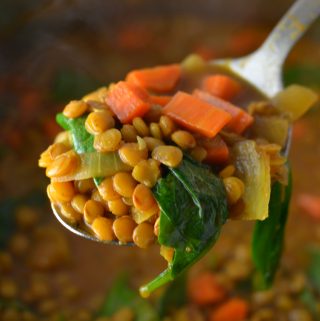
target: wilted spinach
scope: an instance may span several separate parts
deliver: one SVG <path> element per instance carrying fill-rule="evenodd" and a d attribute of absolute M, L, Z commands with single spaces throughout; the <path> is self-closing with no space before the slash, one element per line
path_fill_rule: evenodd
<path fill-rule="evenodd" d="M 276 181 L 272 187 L 269 205 L 269 217 L 263 221 L 258 221 L 255 226 L 252 242 L 252 256 L 256 271 L 257 287 L 264 289 L 270 287 L 273 281 L 281 258 L 284 242 L 285 228 L 287 220 L 291 196 L 292 184 L 291 173 L 290 171 L 288 185 L 285 186 Z"/>
<path fill-rule="evenodd" d="M 158 239 L 160 244 L 175 248 L 174 260 L 169 264 L 168 268 L 148 284 L 142 287 L 140 291 L 147 293 L 151 292 L 166 283 L 174 279 L 203 256 L 212 246 L 218 238 L 222 226 L 226 221 L 228 212 L 227 207 L 226 192 L 223 183 L 219 178 L 215 176 L 210 168 L 194 161 L 186 156 L 178 168 L 169 168 L 169 173 L 166 177 L 159 180 L 154 190 L 154 194 L 157 200 L 161 210 L 160 221 L 160 231 Z"/>

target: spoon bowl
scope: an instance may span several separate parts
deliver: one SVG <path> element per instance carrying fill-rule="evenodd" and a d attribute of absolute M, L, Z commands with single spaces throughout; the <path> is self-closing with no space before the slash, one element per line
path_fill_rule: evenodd
<path fill-rule="evenodd" d="M 320 0 L 297 0 L 283 17 L 273 30 L 261 47 L 250 55 L 244 57 L 233 59 L 230 58 L 211 61 L 210 64 L 222 67 L 227 69 L 260 91 L 266 98 L 271 98 L 283 89 L 282 78 L 282 70 L 283 64 L 288 54 L 296 42 L 305 32 L 320 13 Z M 71 232 L 77 235 L 90 240 L 110 245 L 134 246 L 134 243 L 128 243 L 124 244 L 117 241 L 102 241 L 83 228 L 74 226 L 67 222 L 60 213 L 59 207 L 52 203 L 52 211 L 60 223 Z M 282 152 L 286 156 L 288 155 L 291 143 L 291 128 L 289 128 L 286 145 Z"/>

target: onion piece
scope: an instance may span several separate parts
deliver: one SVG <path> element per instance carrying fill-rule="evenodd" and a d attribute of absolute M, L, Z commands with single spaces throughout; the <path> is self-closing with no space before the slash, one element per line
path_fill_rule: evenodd
<path fill-rule="evenodd" d="M 244 203 L 244 210 L 235 218 L 245 220 L 263 220 L 268 217 L 268 207 L 270 198 L 271 188 L 270 161 L 270 157 L 265 151 L 257 149 L 256 141 L 250 140 L 246 140 L 237 143 L 234 145 L 233 150 L 235 160 L 236 174 L 245 184 L 245 190 L 242 199 Z"/>
<path fill-rule="evenodd" d="M 63 182 L 76 180 L 80 180 L 97 177 L 107 177 L 113 175 L 118 172 L 123 171 L 130 171 L 133 169 L 131 167 L 122 162 L 117 152 L 103 153 L 93 152 L 95 153 L 89 153 L 79 154 L 80 161 L 80 165 L 74 173 L 67 175 L 59 177 L 52 178 L 52 182 Z"/>

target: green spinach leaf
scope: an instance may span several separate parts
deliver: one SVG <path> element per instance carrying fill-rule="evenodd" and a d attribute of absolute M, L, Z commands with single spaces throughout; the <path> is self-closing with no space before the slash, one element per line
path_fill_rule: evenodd
<path fill-rule="evenodd" d="M 288 185 L 284 186 L 278 182 L 275 182 L 272 187 L 269 205 L 269 217 L 263 221 L 258 221 L 255 226 L 253 234 L 252 245 L 252 256 L 256 271 L 257 288 L 265 289 L 271 286 L 274 278 L 281 258 L 283 248 L 285 229 L 288 215 L 292 186 L 291 173 L 290 171 Z"/>
<path fill-rule="evenodd" d="M 60 113 L 56 115 L 56 120 L 59 125 L 66 130 L 70 130 L 73 140 L 74 148 L 77 154 L 95 152 L 93 145 L 94 136 L 87 132 L 85 128 L 85 123 L 86 117 L 83 116 L 78 118 L 72 119 L 66 117 Z"/>
<path fill-rule="evenodd" d="M 102 306 L 98 312 L 97 317 L 111 316 L 122 308 L 126 307 L 132 309 L 135 315 L 135 321 L 158 321 L 159 319 L 155 310 L 149 303 L 149 302 L 143 299 L 138 295 L 136 291 L 132 290 L 128 285 L 128 281 L 125 276 L 121 276 L 115 282 L 108 294 Z"/>
<path fill-rule="evenodd" d="M 181 164 L 176 168 L 170 168 L 167 177 L 160 180 L 155 187 L 154 193 L 161 209 L 160 222 L 160 231 L 158 239 L 160 244 L 174 248 L 175 252 L 173 260 L 166 270 L 149 283 L 140 289 L 141 293 L 146 295 L 169 281 L 174 279 L 186 269 L 202 257 L 213 245 L 219 236 L 222 225 L 225 223 L 228 214 L 225 188 L 221 180 L 215 176 L 209 167 L 196 162 L 185 156 Z"/>

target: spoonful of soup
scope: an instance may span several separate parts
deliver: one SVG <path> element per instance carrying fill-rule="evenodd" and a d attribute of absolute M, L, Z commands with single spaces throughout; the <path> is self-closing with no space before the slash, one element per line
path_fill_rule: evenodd
<path fill-rule="evenodd" d="M 294 44 L 320 13 L 320 1 L 298 0 L 275 28 L 260 49 L 247 57 L 206 62 L 197 56 L 191 55 L 181 63 L 131 71 L 124 80 L 99 89 L 78 100 L 70 102 L 55 119 L 64 130 L 40 157 L 39 166 L 44 167 L 50 180 L 47 191 L 55 216 L 70 231 L 85 238 L 109 244 L 130 245 L 146 248 L 156 242 L 160 244 L 160 253 L 168 262 L 168 269 L 140 290 L 144 296 L 174 278 L 204 255 L 215 243 L 226 219 L 263 220 L 269 219 L 273 185 L 285 189 L 289 184 L 287 161 L 285 155 L 289 149 L 290 123 L 307 111 L 317 101 L 317 95 L 309 89 L 298 85 L 293 85 L 283 90 L 281 80 L 281 68 L 286 56 Z M 273 233 L 284 233 L 278 229 Z"/>

